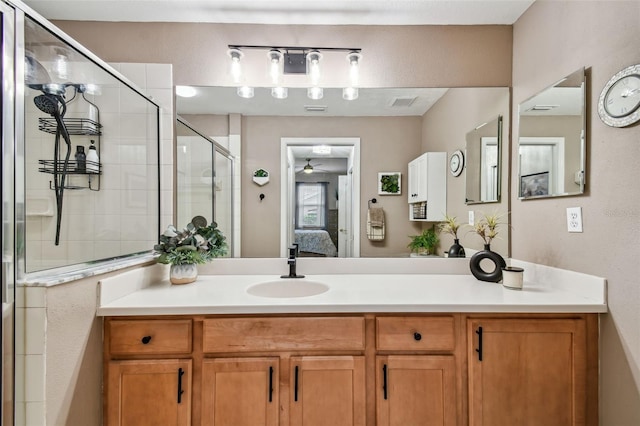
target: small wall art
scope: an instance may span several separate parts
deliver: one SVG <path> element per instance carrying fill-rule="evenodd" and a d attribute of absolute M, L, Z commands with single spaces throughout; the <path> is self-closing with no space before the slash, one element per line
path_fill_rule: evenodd
<path fill-rule="evenodd" d="M 378 172 L 378 195 L 401 195 L 401 172 Z"/>

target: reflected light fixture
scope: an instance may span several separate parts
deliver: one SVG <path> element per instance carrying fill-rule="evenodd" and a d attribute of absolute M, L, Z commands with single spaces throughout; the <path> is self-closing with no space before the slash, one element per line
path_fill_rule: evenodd
<path fill-rule="evenodd" d="M 323 155 L 327 155 L 331 154 L 331 146 L 329 145 L 315 145 L 312 147 L 312 151 L 314 154 Z"/>
<path fill-rule="evenodd" d="M 310 165 L 310 159 L 305 159 L 307 160 L 307 164 L 304 166 L 303 171 L 305 174 L 309 174 L 313 173 L 313 167 L 314 166 Z"/>
<path fill-rule="evenodd" d="M 254 94 L 254 89 L 253 87 L 245 86 L 241 86 L 237 88 L 237 95 L 243 98 L 253 98 Z"/>
<path fill-rule="evenodd" d="M 177 85 L 176 88 L 176 95 L 182 97 L 187 98 L 194 97 L 197 93 L 196 89 L 194 87 L 188 86 Z"/>
<path fill-rule="evenodd" d="M 273 98 L 280 99 L 286 99 L 288 95 L 288 88 L 284 87 L 273 87 L 271 90 L 271 94 Z"/>
<path fill-rule="evenodd" d="M 349 52 L 346 58 L 349 63 L 349 74 L 350 82 L 351 86 L 355 87 L 359 85 L 359 63 L 362 57 L 361 53 L 355 52 Z"/>
<path fill-rule="evenodd" d="M 323 88 L 316 86 L 307 89 L 307 97 L 313 100 L 318 100 L 323 98 Z"/>
<path fill-rule="evenodd" d="M 359 94 L 358 88 L 356 87 L 348 87 L 343 89 L 343 99 L 346 100 L 354 100 L 358 98 Z"/>

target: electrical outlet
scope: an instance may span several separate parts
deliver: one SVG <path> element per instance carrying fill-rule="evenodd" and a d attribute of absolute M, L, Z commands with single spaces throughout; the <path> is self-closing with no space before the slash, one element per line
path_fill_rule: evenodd
<path fill-rule="evenodd" d="M 572 207 L 567 209 L 567 222 L 568 232 L 573 233 L 579 233 L 583 232 L 583 228 L 582 215 L 581 207 Z"/>
<path fill-rule="evenodd" d="M 469 210 L 471 211 L 468 211 L 468 224 L 472 226 L 476 225 L 475 224 L 475 213 L 473 210 Z"/>

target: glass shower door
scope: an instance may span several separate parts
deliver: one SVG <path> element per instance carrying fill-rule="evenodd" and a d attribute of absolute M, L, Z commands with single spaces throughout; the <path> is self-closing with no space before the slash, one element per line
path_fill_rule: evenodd
<path fill-rule="evenodd" d="M 0 425 L 7 426 L 14 424 L 14 364 L 15 345 L 14 341 L 15 317 L 15 277 L 14 230 L 15 226 L 14 209 L 15 204 L 14 181 L 15 146 L 14 117 L 15 83 L 14 73 L 15 35 L 15 11 L 4 3 L 0 3 L 0 15 L 2 56 L 1 79 L 3 85 L 0 106 L 2 114 L 1 124 L 2 150 L 1 174 L 2 178 L 2 266 L 1 277 L 2 326 L 0 330 L 2 359 L 1 408 Z"/>

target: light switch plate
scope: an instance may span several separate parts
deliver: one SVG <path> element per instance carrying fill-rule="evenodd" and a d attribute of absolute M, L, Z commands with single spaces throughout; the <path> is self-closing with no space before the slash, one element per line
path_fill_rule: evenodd
<path fill-rule="evenodd" d="M 475 224 L 475 215 L 473 210 L 469 210 L 471 211 L 468 211 L 468 224 L 472 226 L 476 225 Z"/>
<path fill-rule="evenodd" d="M 582 215 L 581 207 L 572 207 L 567 209 L 567 224 L 568 232 L 573 233 L 579 233 L 583 232 L 583 228 Z"/>

